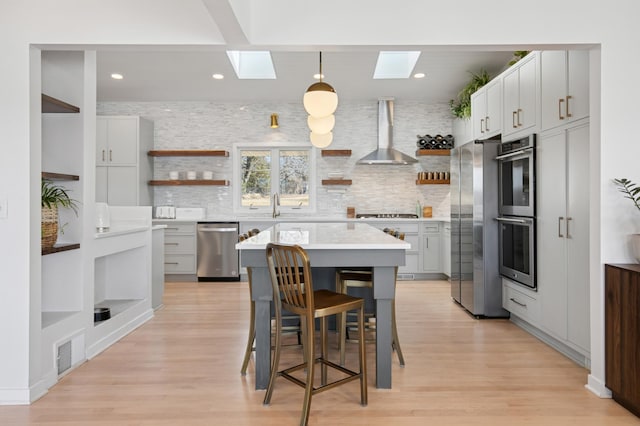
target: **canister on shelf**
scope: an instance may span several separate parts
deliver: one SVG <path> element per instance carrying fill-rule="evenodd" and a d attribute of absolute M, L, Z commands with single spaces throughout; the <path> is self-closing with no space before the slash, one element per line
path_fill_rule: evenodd
<path fill-rule="evenodd" d="M 422 216 L 426 218 L 428 218 L 432 217 L 432 207 L 430 206 L 424 206 L 422 209 Z"/>

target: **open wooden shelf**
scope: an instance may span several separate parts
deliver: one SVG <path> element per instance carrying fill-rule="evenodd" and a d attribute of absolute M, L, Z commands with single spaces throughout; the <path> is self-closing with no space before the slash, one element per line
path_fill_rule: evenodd
<path fill-rule="evenodd" d="M 322 185 L 352 185 L 352 180 L 350 179 L 323 179 L 322 181 Z"/>
<path fill-rule="evenodd" d="M 416 156 L 450 156 L 450 150 L 448 149 L 418 149 L 416 152 Z"/>
<path fill-rule="evenodd" d="M 147 183 L 152 186 L 184 186 L 188 185 L 203 186 L 229 186 L 229 180 L 152 180 Z"/>
<path fill-rule="evenodd" d="M 44 94 L 42 94 L 42 109 L 41 113 L 80 113 L 80 108 L 60 100 Z"/>
<path fill-rule="evenodd" d="M 446 179 L 430 179 L 426 180 L 416 180 L 416 185 L 421 185 L 440 184 L 450 184 L 450 180 Z"/>
<path fill-rule="evenodd" d="M 73 250 L 81 248 L 79 243 L 58 243 L 53 246 L 54 247 L 48 248 L 42 248 L 41 251 L 41 255 L 47 255 L 60 252 Z"/>
<path fill-rule="evenodd" d="M 225 150 L 150 150 L 148 152 L 148 156 L 157 157 L 187 156 L 193 157 L 208 156 L 229 157 L 229 152 Z"/>
<path fill-rule="evenodd" d="M 78 181 L 80 176 L 76 175 L 64 174 L 58 173 L 46 172 L 42 172 L 41 175 L 42 175 L 42 179 L 48 180 L 65 181 Z"/>
<path fill-rule="evenodd" d="M 324 149 L 322 150 L 321 151 L 321 156 L 324 157 L 346 156 L 351 156 L 352 154 L 352 150 L 348 149 L 339 150 L 333 149 Z"/>

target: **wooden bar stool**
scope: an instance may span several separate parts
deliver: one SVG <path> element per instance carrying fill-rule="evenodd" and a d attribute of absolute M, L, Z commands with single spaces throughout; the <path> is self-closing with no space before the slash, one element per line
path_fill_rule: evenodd
<path fill-rule="evenodd" d="M 367 406 L 366 358 L 364 338 L 364 303 L 363 299 L 327 290 L 314 290 L 311 274 L 311 265 L 306 252 L 298 246 L 269 243 L 266 250 L 267 261 L 272 283 L 276 317 L 275 352 L 269 382 L 264 401 L 265 406 L 270 403 L 276 377 L 281 376 L 298 385 L 305 388 L 300 425 L 307 425 L 310 411 L 311 397 L 315 394 L 354 380 L 360 380 L 361 405 Z M 342 313 L 350 310 L 358 310 L 359 340 L 359 372 L 345 368 L 328 360 L 328 316 Z M 281 323 L 280 319 L 282 308 L 300 315 L 303 332 L 305 355 L 302 363 L 293 367 L 278 371 L 281 348 Z M 315 318 L 320 318 L 321 355 L 316 358 L 315 351 Z M 327 366 L 343 373 L 344 377 L 327 383 Z M 319 387 L 314 386 L 314 367 L 317 362 L 321 365 L 321 383 Z M 302 380 L 290 373 L 306 369 L 306 380 Z"/>
<path fill-rule="evenodd" d="M 371 269 L 359 270 L 340 269 L 336 271 L 336 291 L 347 295 L 349 287 L 370 288 L 374 287 L 372 277 L 373 273 Z M 339 322 L 337 322 L 339 347 L 340 351 L 340 363 L 344 366 L 346 347 L 346 335 L 349 329 L 358 326 L 355 322 L 348 319 L 350 313 L 344 313 L 340 315 Z M 401 368 L 405 366 L 405 363 L 399 341 L 395 311 L 395 297 L 392 303 L 392 348 L 397 354 Z M 394 236 L 404 241 L 405 234 L 385 227 L 384 232 Z M 398 269 L 396 266 L 395 274 L 397 277 Z"/>

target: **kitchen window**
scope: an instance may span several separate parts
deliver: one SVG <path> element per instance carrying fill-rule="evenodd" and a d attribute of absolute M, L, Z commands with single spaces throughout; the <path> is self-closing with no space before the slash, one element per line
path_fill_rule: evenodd
<path fill-rule="evenodd" d="M 313 208 L 314 202 L 313 197 L 314 191 L 313 182 L 314 157 L 312 149 L 308 147 L 290 146 L 269 147 L 243 146 L 236 146 L 236 177 L 235 181 L 239 182 L 236 199 L 236 210 L 249 212 L 260 211 L 272 211 L 274 199 L 273 194 L 278 192 L 280 204 L 278 208 L 281 212 L 302 210 L 308 212 Z"/>

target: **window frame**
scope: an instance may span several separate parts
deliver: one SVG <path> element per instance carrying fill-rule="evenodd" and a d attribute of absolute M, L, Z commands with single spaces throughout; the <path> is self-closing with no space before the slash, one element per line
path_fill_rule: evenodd
<path fill-rule="evenodd" d="M 273 210 L 273 198 L 274 188 L 279 188 L 279 174 L 280 162 L 279 160 L 281 151 L 299 150 L 309 152 L 309 206 L 278 206 L 278 209 L 281 214 L 305 213 L 303 214 L 316 213 L 316 149 L 308 144 L 292 143 L 237 143 L 233 145 L 233 179 L 232 183 L 233 191 L 233 210 L 235 214 L 250 215 L 256 214 L 261 215 L 267 214 L 271 215 Z M 271 151 L 272 164 L 271 175 L 271 192 L 269 205 L 250 208 L 249 206 L 242 206 L 241 163 L 241 150 Z"/>

